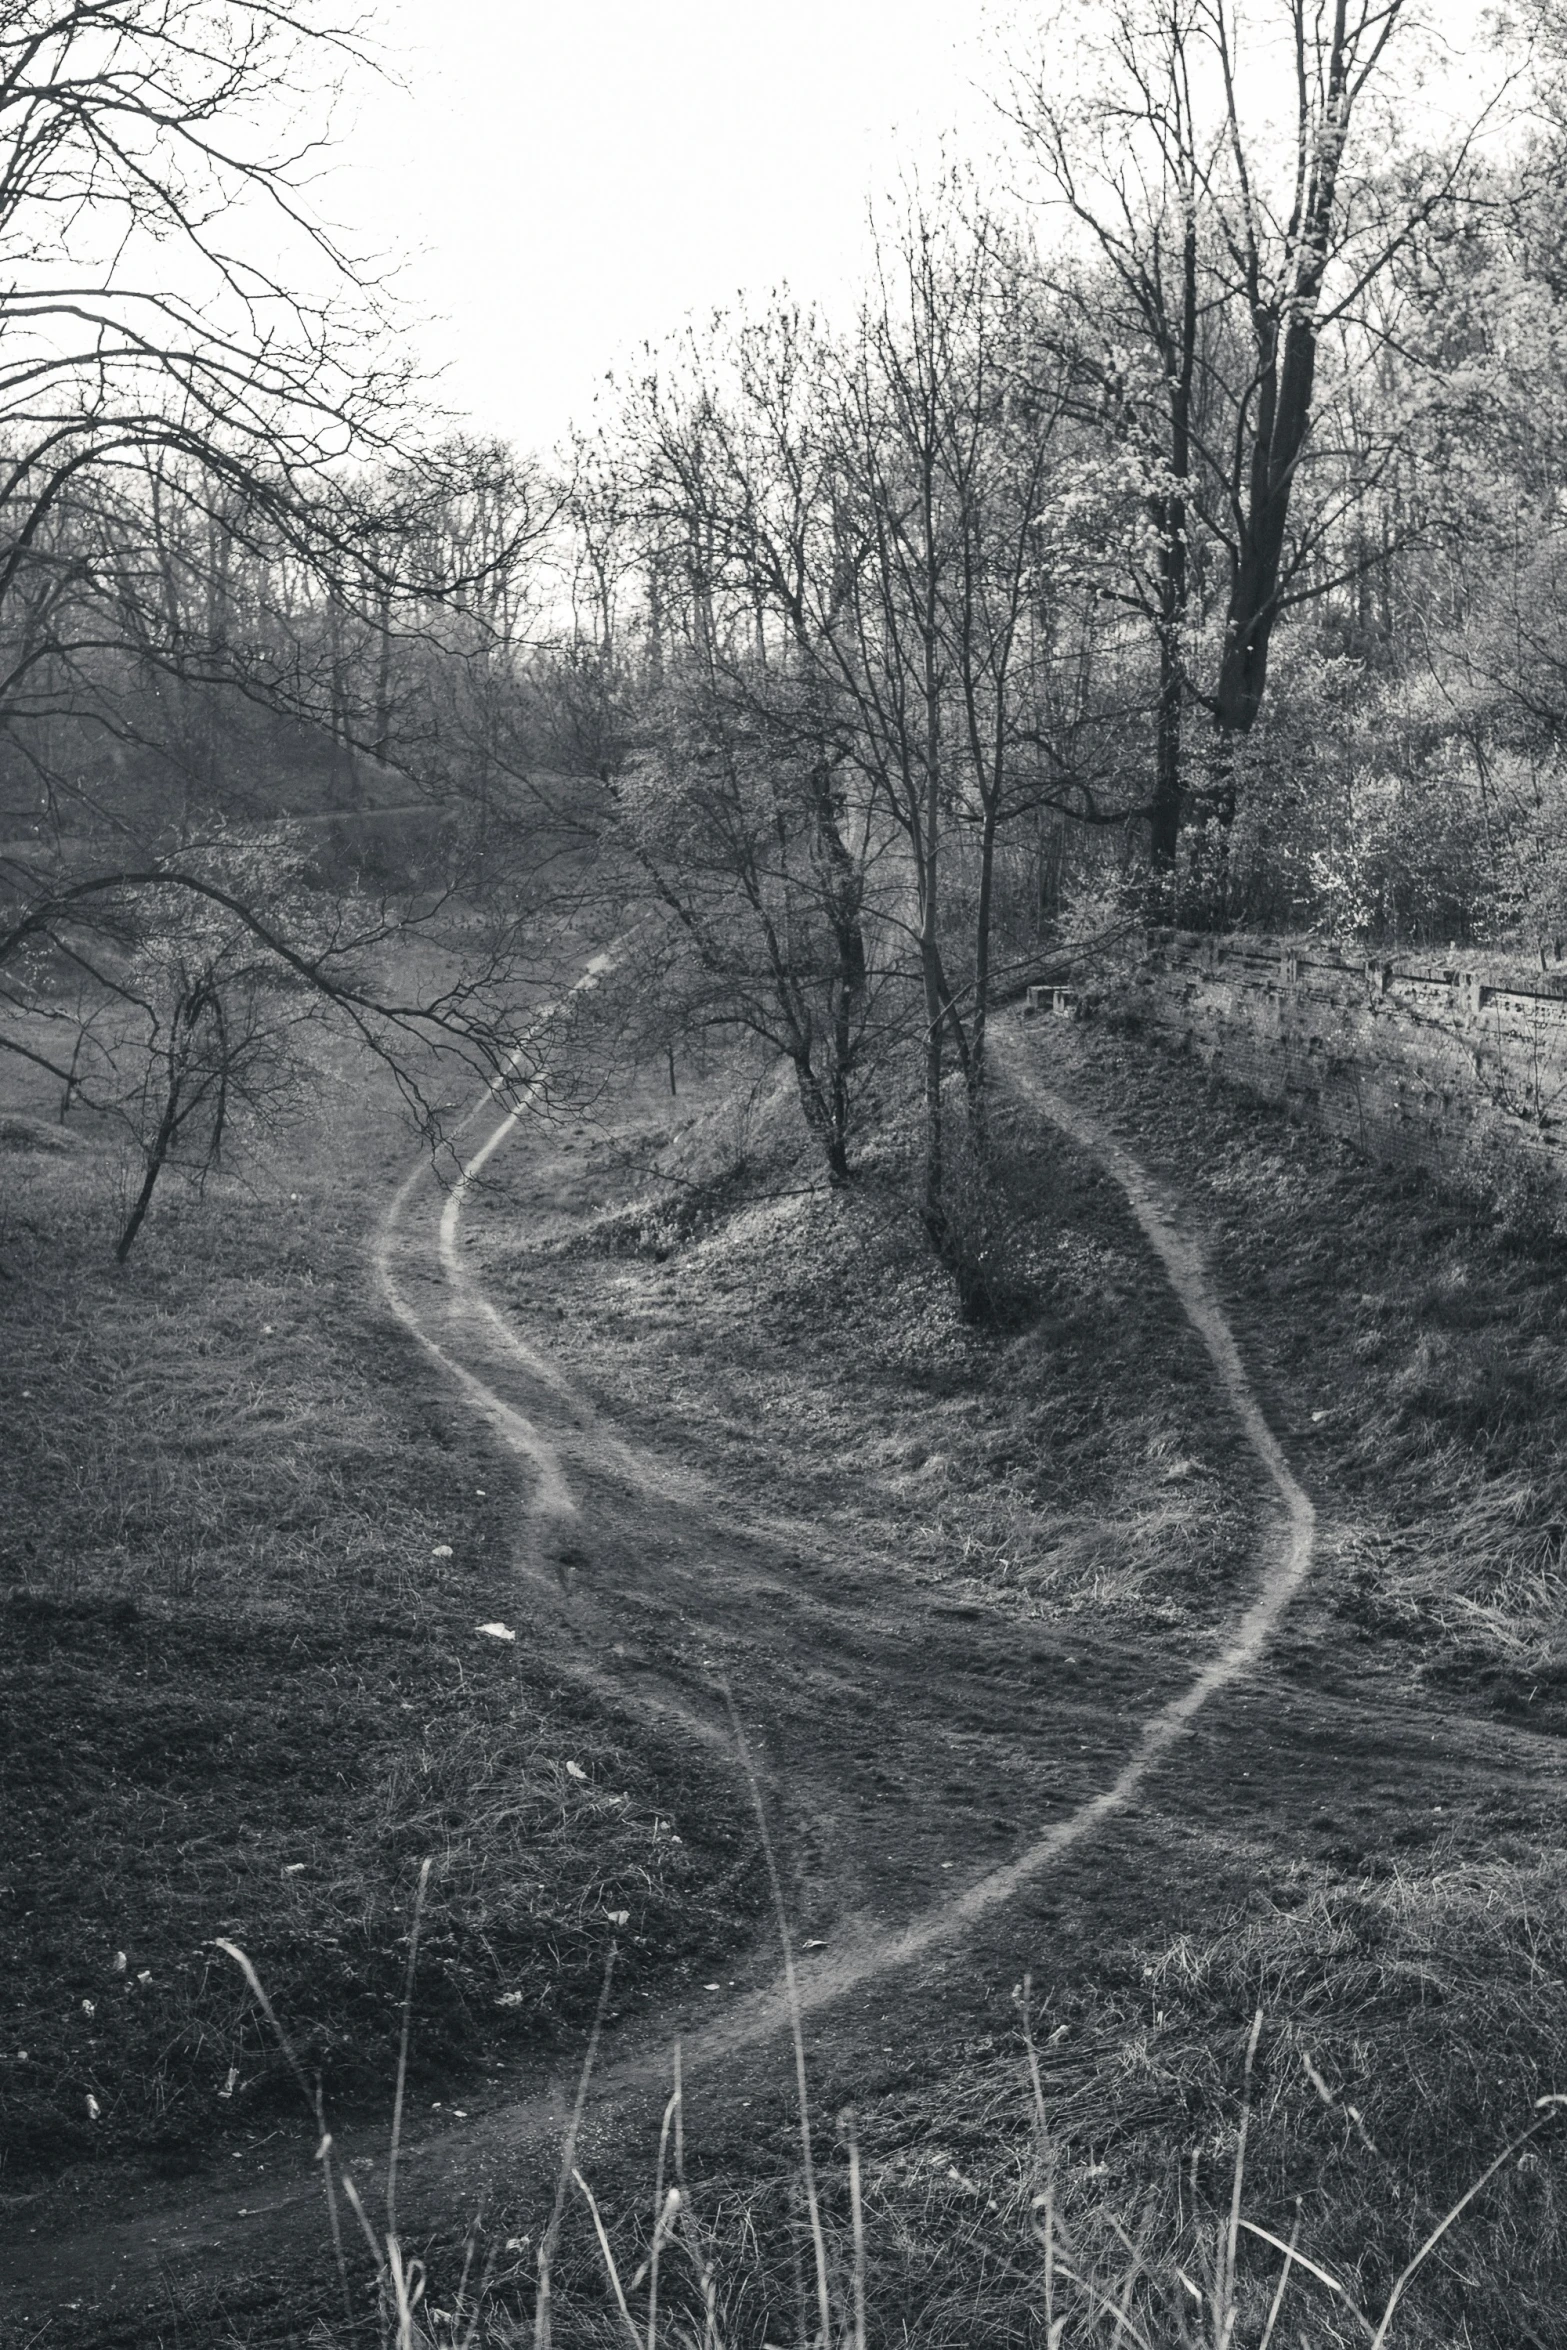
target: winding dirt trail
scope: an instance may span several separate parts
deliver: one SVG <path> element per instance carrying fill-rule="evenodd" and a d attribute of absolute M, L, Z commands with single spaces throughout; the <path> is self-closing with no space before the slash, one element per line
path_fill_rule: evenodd
<path fill-rule="evenodd" d="M 1212 1654 L 1193 1670 L 1165 1650 L 1121 1638 L 1021 1641 L 1016 1624 L 938 1605 L 845 1559 L 830 1530 L 747 1518 L 735 1499 L 629 1445 L 507 1321 L 465 1272 L 463 1210 L 473 1181 L 518 1130 L 521 1107 L 500 1113 L 445 1195 L 422 1159 L 396 1191 L 374 1245 L 378 1274 L 391 1313 L 520 1466 L 516 1564 L 535 1610 L 528 1636 L 548 1643 L 566 1670 L 709 1740 L 728 1740 L 716 1688 L 729 1686 L 784 1815 L 783 1838 L 797 1861 L 791 1899 L 824 1947 L 798 1961 L 799 1999 L 824 2028 L 895 1985 L 933 1982 L 952 1953 L 965 1965 L 975 1928 L 1016 1911 L 1095 1834 L 1127 1812 L 1216 1698 L 1251 1675 L 1311 1567 L 1315 1514 L 1270 1428 L 1220 1300 L 1168 1197 L 1112 1134 L 1038 1076 L 1025 1033 L 1016 1023 L 997 1035 L 1005 1081 L 1115 1180 L 1200 1341 L 1271 1498 L 1252 1591 Z M 156 2212 L 94 2239 L 36 2247 L 30 2267 L 58 2293 L 115 2291 L 122 2311 L 166 2273 L 256 2272 L 320 2225 L 319 2184 L 309 2173 L 249 2197 Z M 631 2032 L 636 2051 L 606 2064 L 596 2084 L 587 2146 L 667 2079 L 677 2032 L 688 2076 L 736 2084 L 736 2062 L 768 2047 L 788 2021 L 783 1978 L 770 1951 L 758 1948 L 719 2008 L 698 1988 Z M 567 2075 L 514 2091 L 469 2126 L 403 2149 L 403 2208 L 426 2225 L 544 2156 L 560 2129 L 572 2086 Z M 1002 1789 L 1011 1817 L 986 1823 L 1012 1847 L 997 1864 L 976 1865 L 976 1812 Z"/>
<path fill-rule="evenodd" d="M 1131 1802 L 1147 1777 L 1213 1699 L 1258 1663 L 1280 1619 L 1310 1570 L 1316 1514 L 1267 1423 L 1230 1324 L 1195 1247 L 1177 1230 L 1176 1211 L 1144 1169 L 1100 1123 L 1036 1077 L 1015 1032 L 1002 1031 L 1002 1067 L 1024 1100 L 1109 1173 L 1119 1185 L 1187 1317 L 1201 1338 L 1248 1444 L 1276 1493 L 1279 1513 L 1265 1540 L 1255 1595 L 1214 1656 L 1145 1722 L 1134 1748 L 1110 1781 L 1033 1839 L 1014 1857 L 895 1928 L 853 1930 L 831 1953 L 797 1967 L 797 1991 L 808 2014 L 964 1935 Z M 580 1517 L 578 1498 L 559 1446 L 471 1367 L 459 1349 L 478 1327 L 560 1401 L 580 1439 L 574 1449 L 584 1469 L 616 1475 L 643 1501 L 679 1490 L 700 1508 L 704 1498 L 696 1478 L 673 1478 L 594 1421 L 590 1408 L 470 1283 L 461 1259 L 461 1215 L 467 1189 L 516 1130 L 523 1111 L 507 1111 L 462 1169 L 442 1208 L 439 1225 L 440 1292 L 432 1302 L 410 1296 L 400 1269 L 408 1208 L 427 1175 L 422 1163 L 399 1190 L 382 1226 L 375 1254 L 384 1292 L 393 1312 L 534 1477 L 528 1508 L 536 1526 L 555 1527 Z M 772 2036 L 788 2022 L 782 1971 L 684 2043 L 696 2064 Z M 675 1698 L 676 1709 L 706 1735 L 723 1734 Z"/>

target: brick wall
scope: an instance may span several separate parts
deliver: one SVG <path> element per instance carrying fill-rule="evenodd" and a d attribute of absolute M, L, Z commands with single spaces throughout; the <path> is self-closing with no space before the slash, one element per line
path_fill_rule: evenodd
<path fill-rule="evenodd" d="M 1567 1183 L 1567 975 L 1531 973 L 1491 956 L 1351 957 L 1320 941 L 1161 933 L 1099 997 L 1100 1008 L 1128 1012 L 1174 1047 L 1195 1052 L 1221 1077 L 1319 1123 L 1374 1157 L 1454 1177 L 1495 1152 L 1514 1154 Z"/>

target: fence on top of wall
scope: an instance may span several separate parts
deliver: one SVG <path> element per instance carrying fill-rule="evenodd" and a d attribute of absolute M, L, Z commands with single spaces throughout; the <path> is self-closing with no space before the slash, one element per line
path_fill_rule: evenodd
<path fill-rule="evenodd" d="M 1459 1179 L 1504 1156 L 1567 1184 L 1567 972 L 1532 972 L 1490 954 L 1355 955 L 1321 940 L 1157 932 L 1149 934 L 1145 948 L 1092 987 L 1094 1009 L 1128 1017 L 1170 1046 L 1196 1053 L 1215 1074 L 1321 1125 L 1376 1159 Z"/>

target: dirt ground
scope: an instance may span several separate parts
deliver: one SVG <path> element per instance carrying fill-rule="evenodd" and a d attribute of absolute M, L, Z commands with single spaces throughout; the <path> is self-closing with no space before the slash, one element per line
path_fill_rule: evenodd
<path fill-rule="evenodd" d="M 1524 1547 L 1519 1584 L 1446 1603 L 1414 1545 L 1423 1494 L 1456 1527 L 1502 1475 L 1546 1493 L 1548 1462 L 1480 1458 L 1495 1416 L 1483 1395 L 1457 1435 L 1430 1347 L 1431 1296 L 1497 1283 L 1499 1327 L 1530 1295 L 1536 1392 L 1553 1366 L 1561 1272 L 1260 1113 L 1208 1097 L 1199 1072 L 1157 1063 L 1134 1041 L 1050 1025 L 1014 1036 L 1001 1152 L 1019 1306 L 1009 1328 L 966 1328 L 938 1272 L 909 1248 L 895 1137 L 845 1202 L 815 1192 L 761 1097 L 739 1120 L 720 1084 L 669 1099 L 652 1076 L 607 1125 L 515 1133 L 456 1204 L 415 1183 L 384 1245 L 385 1342 L 480 1430 L 505 1504 L 484 1606 L 559 1681 L 710 1757 L 743 1811 L 726 1706 L 732 1701 L 759 1770 L 803 1969 L 823 2163 L 852 2101 L 880 2240 L 870 2284 L 911 2340 L 1025 2341 L 1033 2321 L 1012 2230 L 1032 2139 L 1016 1990 L 1027 1974 L 1041 2010 L 1043 2092 L 1079 2208 L 1163 2211 L 1188 2159 L 1196 2198 L 1222 2200 L 1233 2150 L 1239 2062 L 1254 2009 L 1265 2010 L 1254 2208 L 1278 2231 L 1304 2195 L 1318 2244 L 1368 2303 L 1538 2097 L 1563 2085 L 1562 1763 L 1553 1718 L 1532 1719 L 1518 1675 L 1549 1673 L 1550 1537 Z M 116 2219 L 73 2231 L 18 2215 L 2 2267 L 18 2342 L 287 2341 L 331 2290 L 306 2134 L 291 2168 L 126 2192 Z M 643 2197 L 676 2037 L 685 2045 L 688 2159 L 715 2211 L 776 2195 L 788 2166 L 790 2084 L 772 1937 L 690 1953 L 665 1968 L 650 2013 L 623 2012 L 607 2043 L 578 2159 L 618 2221 Z M 1115 1812 L 1092 1810 L 1138 1752 L 1145 1725 L 1191 1685 L 1278 1562 L 1281 1512 L 1255 1448 L 1112 1173 L 1030 1104 L 1031 1081 L 1067 1094 L 1147 1166 L 1232 1327 L 1264 1413 L 1320 1517 L 1314 1574 L 1263 1653 L 1215 1693 Z M 478 2205 L 520 2274 L 550 2186 L 571 2069 L 548 2056 L 515 2059 L 475 2088 L 458 2128 L 422 2116 L 404 2160 L 404 2234 L 436 2243 Z M 1557 2156 L 1544 2138 L 1412 2299 L 1426 2341 L 1557 2343 L 1563 2281 Z M 1380 1359 L 1360 1345 L 1368 1295 L 1427 1364 L 1398 1430 L 1374 1417 Z M 1086 1830 L 965 1913 L 961 1899 L 1081 1816 Z M 381 2179 L 382 2135 L 346 2134 L 368 2190 Z M 625 1935 L 650 1931 L 633 1888 Z M 1264 2301 L 1277 2258 L 1254 2249 Z M 732 2338 L 763 2339 L 759 2304 Z M 1411 1232 L 1408 1280 L 1388 1243 Z"/>

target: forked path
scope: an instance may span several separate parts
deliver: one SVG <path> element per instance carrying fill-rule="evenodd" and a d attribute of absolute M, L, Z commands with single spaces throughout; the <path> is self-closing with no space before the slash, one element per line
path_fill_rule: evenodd
<path fill-rule="evenodd" d="M 1215 1699 L 1255 1668 L 1311 1565 L 1315 1513 L 1268 1425 L 1223 1306 L 1168 1197 L 1112 1133 L 1041 1079 L 1023 1029 L 998 1030 L 1002 1072 L 1019 1097 L 1115 1179 L 1207 1355 L 1270 1494 L 1251 1588 L 1211 1654 L 1194 1671 L 1157 1646 L 1051 1633 L 932 1601 L 929 1588 L 845 1554 L 830 1530 L 747 1516 L 731 1496 L 627 1443 L 505 1318 L 464 1271 L 462 1217 L 468 1186 L 518 1129 L 519 1113 L 482 1100 L 469 1124 L 484 1137 L 445 1193 L 423 1161 L 400 1186 L 376 1239 L 376 1265 L 389 1308 L 466 1405 L 483 1416 L 520 1469 L 517 1619 L 570 1673 L 708 1740 L 728 1739 L 716 1685 L 730 1687 L 781 1810 L 799 1900 L 822 1947 L 797 1964 L 803 2010 L 850 2020 L 885 1985 L 915 1986 L 1124 1810 Z M 101 2294 L 111 2274 L 124 2309 L 158 2273 L 259 2272 L 319 2223 L 319 2185 L 307 2176 L 254 2190 L 242 2216 L 232 2202 L 149 2212 L 132 2226 L 36 2250 L 21 2271 L 66 2293 Z M 762 1946 L 722 2000 L 693 1993 L 635 2028 L 635 2050 L 604 2066 L 595 2094 L 601 2125 L 667 2079 L 678 2032 L 688 2077 L 733 2082 L 735 2065 L 788 2022 L 783 1976 Z M 404 2207 L 432 2226 L 455 2198 L 484 2192 L 559 2129 L 570 2084 L 544 2079 L 454 2131 L 405 2149 Z M 1011 1816 L 983 1823 L 1008 1841 L 1005 1859 L 976 1866 L 978 1811 L 1004 1801 Z"/>
<path fill-rule="evenodd" d="M 1040 1079 L 1015 1031 L 1003 1034 L 1002 1061 L 1009 1081 L 1031 1109 L 1058 1127 L 1116 1181 L 1207 1353 L 1251 1450 L 1274 1490 L 1278 1506 L 1264 1539 L 1253 1597 L 1211 1658 L 1145 1721 L 1130 1753 L 1107 1783 L 1027 1842 L 1022 1851 L 897 1927 L 852 1931 L 830 1954 L 797 1969 L 797 1991 L 808 2013 L 966 1933 L 1131 1801 L 1149 1774 L 1212 1699 L 1255 1665 L 1311 1566 L 1316 1514 L 1267 1422 L 1232 1328 L 1197 1251 L 1178 1229 L 1173 1208 L 1149 1174 L 1101 1123 Z M 636 1498 L 667 1497 L 672 1483 L 653 1462 L 594 1424 L 585 1403 L 571 1411 L 571 1392 L 471 1286 L 462 1267 L 460 1218 L 466 1187 L 518 1126 L 518 1112 L 504 1116 L 466 1165 L 444 1204 L 439 1226 L 439 1284 L 423 1303 L 404 1288 L 397 1242 L 417 1175 L 398 1193 L 382 1232 L 377 1258 L 389 1305 L 532 1474 L 531 1515 L 552 1525 L 580 1515 L 567 1446 L 584 1470 L 616 1470 Z M 461 1333 L 482 1321 L 566 1404 L 571 1433 L 554 1431 L 496 1391 L 461 1351 Z M 777 2030 L 786 2019 L 782 1975 L 709 2024 L 690 2053 L 733 2049 Z M 683 1497 L 702 1511 L 699 1481 L 687 1478 Z"/>

